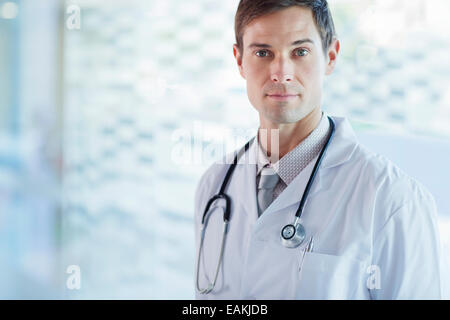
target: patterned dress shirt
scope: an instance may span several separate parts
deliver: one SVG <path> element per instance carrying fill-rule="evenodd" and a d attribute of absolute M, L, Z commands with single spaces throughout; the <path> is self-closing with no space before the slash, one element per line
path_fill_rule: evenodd
<path fill-rule="evenodd" d="M 330 125 L 327 117 L 323 112 L 321 119 L 317 127 L 312 131 L 310 135 L 289 152 L 280 159 L 273 166 L 280 178 L 274 189 L 273 202 L 281 193 L 310 162 L 320 153 L 326 142 L 329 133 Z M 257 135 L 258 147 L 256 188 L 258 186 L 260 178 L 260 173 L 263 167 L 270 166 L 270 161 L 265 152 L 262 148 L 259 142 L 259 135 Z"/>

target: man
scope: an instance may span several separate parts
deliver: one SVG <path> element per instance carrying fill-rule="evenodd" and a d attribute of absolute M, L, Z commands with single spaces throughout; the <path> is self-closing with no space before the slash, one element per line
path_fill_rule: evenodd
<path fill-rule="evenodd" d="M 442 266 L 436 212 L 433 198 L 427 190 L 385 158 L 372 153 L 359 144 L 348 122 L 344 118 L 331 117 L 332 121 L 321 111 L 323 80 L 334 71 L 340 48 L 327 2 L 322 0 L 240 0 L 235 23 L 236 41 L 233 51 L 241 76 L 247 81 L 248 99 L 259 114 L 260 127 L 255 138 L 239 155 L 246 154 L 230 174 L 223 193 L 230 197 L 230 217 L 228 225 L 224 226 L 225 195 L 207 209 L 209 199 L 219 192 L 234 157 L 228 156 L 225 163 L 217 162 L 208 169 L 198 184 L 195 201 L 196 264 L 196 298 L 204 299 L 441 299 L 443 294 Z M 287 239 L 293 234 L 283 235 L 284 226 L 292 224 L 302 197 L 307 194 L 299 221 L 305 230 L 297 229 L 296 236 L 303 237 L 293 246 Z"/>

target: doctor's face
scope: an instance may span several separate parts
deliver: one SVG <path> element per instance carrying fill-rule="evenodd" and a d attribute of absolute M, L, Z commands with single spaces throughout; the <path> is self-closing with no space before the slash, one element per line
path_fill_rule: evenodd
<path fill-rule="evenodd" d="M 233 50 L 241 75 L 247 81 L 247 93 L 251 103 L 259 113 L 262 127 L 266 127 L 286 123 L 298 122 L 321 105 L 324 76 L 332 73 L 339 48 L 339 40 L 334 40 L 327 53 L 324 55 L 320 36 L 314 21 L 311 9 L 295 6 L 254 19 L 246 27 L 243 34 L 243 51 L 241 56 L 235 44 Z"/>

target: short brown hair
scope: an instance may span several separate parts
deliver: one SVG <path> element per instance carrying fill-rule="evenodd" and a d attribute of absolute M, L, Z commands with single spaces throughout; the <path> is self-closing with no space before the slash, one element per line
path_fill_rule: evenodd
<path fill-rule="evenodd" d="M 333 19 L 326 0 L 240 0 L 235 17 L 235 27 L 236 43 L 240 53 L 242 56 L 243 50 L 243 35 L 245 27 L 253 20 L 264 15 L 294 6 L 299 6 L 309 8 L 312 10 L 314 20 L 322 42 L 322 48 L 325 55 L 336 34 Z"/>

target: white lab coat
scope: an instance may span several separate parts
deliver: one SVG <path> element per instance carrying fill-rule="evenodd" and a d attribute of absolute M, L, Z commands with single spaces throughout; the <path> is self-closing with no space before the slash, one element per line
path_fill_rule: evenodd
<path fill-rule="evenodd" d="M 304 246 L 292 249 L 284 247 L 280 240 L 280 232 L 283 226 L 292 223 L 302 195 L 317 158 L 312 161 L 287 187 L 258 219 L 256 193 L 256 139 L 237 166 L 225 192 L 232 198 L 231 215 L 223 259 L 216 285 L 213 291 L 207 295 L 195 294 L 198 299 L 444 299 L 444 266 L 441 261 L 442 252 L 437 225 L 437 217 L 434 199 L 422 185 L 408 176 L 387 159 L 369 151 L 359 144 L 349 123 L 343 118 L 333 117 L 336 124 L 335 134 L 324 158 L 308 197 L 301 220 L 306 230 L 306 239 L 313 235 L 314 246 L 312 252 L 307 252 L 302 260 Z M 220 248 L 223 224 L 222 200 L 216 203 L 208 217 L 208 222 L 201 262 L 199 279 L 201 288 L 207 286 L 207 279 L 213 280 Z M 201 218 L 207 202 L 212 196 L 218 193 L 229 165 L 222 162 L 213 164 L 204 174 L 197 187 L 195 199 L 195 219 L 196 255 L 199 248 Z M 229 163 L 233 155 L 226 156 Z"/>

